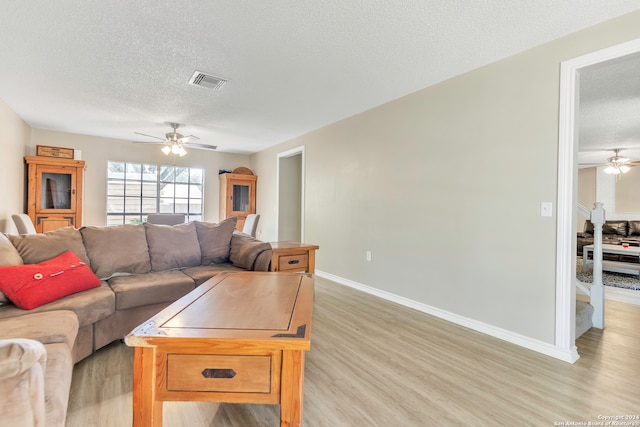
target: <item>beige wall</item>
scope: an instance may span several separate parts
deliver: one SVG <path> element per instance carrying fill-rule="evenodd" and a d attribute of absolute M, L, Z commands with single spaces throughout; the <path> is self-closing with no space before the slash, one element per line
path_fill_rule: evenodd
<path fill-rule="evenodd" d="M 640 36 L 640 13 L 635 13 L 490 65 L 320 129 L 252 156 L 252 163 L 263 185 L 257 187 L 265 238 L 273 238 L 275 189 L 265 183 L 275 181 L 276 153 L 304 144 L 306 151 L 306 241 L 321 245 L 317 257 L 317 269 L 467 318 L 553 344 L 555 331 L 555 272 L 559 78 L 560 62 Z M 553 201 L 554 217 L 540 217 L 540 202 Z M 373 261 L 365 262 L 365 251 L 372 251 Z"/>
<path fill-rule="evenodd" d="M 615 210 L 619 213 L 631 213 L 640 214 L 640 168 L 636 167 L 632 167 L 629 172 L 623 175 L 615 184 Z"/>
<path fill-rule="evenodd" d="M 296 155 L 279 158 L 279 200 L 278 215 L 279 219 L 277 240 L 284 241 L 301 241 L 301 208 L 302 200 L 301 196 L 302 166 L 302 153 Z"/>
<path fill-rule="evenodd" d="M 2 152 L 0 159 L 0 197 L 0 232 L 16 233 L 17 232 L 11 220 L 11 214 L 25 212 L 24 192 L 25 182 L 25 175 L 24 158 L 29 140 L 30 127 L 0 98 L 0 145 Z"/>
<path fill-rule="evenodd" d="M 160 150 L 160 146 L 155 144 L 134 144 L 129 141 L 34 129 L 32 134 L 30 151 L 35 154 L 35 145 L 46 145 L 72 148 L 82 150 L 82 159 L 86 161 L 84 204 L 84 225 L 105 225 L 106 207 L 106 165 L 108 160 L 136 162 L 167 165 L 172 163 L 167 158 Z M 204 218 L 207 221 L 217 222 L 219 215 L 219 191 L 218 170 L 223 169 L 233 169 L 240 166 L 249 166 L 249 157 L 245 155 L 229 154 L 190 149 L 185 157 L 176 159 L 176 165 L 183 166 L 200 167 L 205 169 L 205 195 Z"/>

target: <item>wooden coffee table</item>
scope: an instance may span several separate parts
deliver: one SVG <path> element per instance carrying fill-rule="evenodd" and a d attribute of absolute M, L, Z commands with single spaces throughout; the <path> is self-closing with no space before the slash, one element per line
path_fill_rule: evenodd
<path fill-rule="evenodd" d="M 125 338 L 127 345 L 135 347 L 133 389 L 133 426 L 161 426 L 163 401 L 214 401 L 240 403 L 280 404 L 281 426 L 301 426 L 302 414 L 305 351 L 310 350 L 310 341 L 314 287 L 313 274 L 240 272 L 218 274 L 138 327 Z"/>

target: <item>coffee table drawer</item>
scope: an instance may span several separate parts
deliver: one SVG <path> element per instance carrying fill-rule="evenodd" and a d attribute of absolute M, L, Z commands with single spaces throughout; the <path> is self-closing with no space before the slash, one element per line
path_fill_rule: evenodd
<path fill-rule="evenodd" d="M 271 393 L 271 356 L 265 355 L 201 355 L 179 354 L 167 354 L 167 391 L 201 391 L 247 393 Z"/>
<path fill-rule="evenodd" d="M 308 265 L 308 254 L 306 253 L 283 256 L 279 257 L 279 265 L 278 267 L 280 271 L 293 270 L 305 270 Z"/>

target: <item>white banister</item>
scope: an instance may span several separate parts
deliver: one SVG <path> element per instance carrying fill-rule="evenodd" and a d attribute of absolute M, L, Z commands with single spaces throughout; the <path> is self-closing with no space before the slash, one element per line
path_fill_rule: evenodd
<path fill-rule="evenodd" d="M 582 215 L 582 216 L 586 218 L 590 218 L 591 216 L 591 211 L 590 211 L 585 207 L 582 205 L 578 203 L 577 205 L 578 213 Z"/>
<path fill-rule="evenodd" d="M 576 287 L 586 295 L 590 296 L 591 294 L 589 288 L 584 285 L 581 281 L 577 280 L 576 281 Z"/>
<path fill-rule="evenodd" d="M 602 279 L 603 256 L 602 247 L 602 229 L 605 222 L 605 211 L 601 202 L 596 202 L 590 216 L 590 220 L 594 227 L 593 273 L 593 281 L 590 293 L 590 304 L 594 307 L 593 322 L 593 326 L 600 329 L 604 329 L 604 287 Z"/>

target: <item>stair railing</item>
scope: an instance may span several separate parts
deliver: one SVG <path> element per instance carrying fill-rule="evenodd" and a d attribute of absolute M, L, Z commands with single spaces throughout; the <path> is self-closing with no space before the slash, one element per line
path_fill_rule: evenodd
<path fill-rule="evenodd" d="M 579 203 L 578 202 L 577 207 L 578 213 L 584 217 L 590 220 L 591 218 L 591 211 Z M 579 290 L 586 295 L 589 296 L 591 295 L 590 289 L 582 282 L 581 281 L 576 279 L 575 283 L 578 289 Z"/>
<path fill-rule="evenodd" d="M 604 287 L 602 279 L 603 264 L 602 233 L 602 229 L 605 222 L 605 211 L 601 202 L 594 202 L 594 208 L 591 212 L 590 218 L 591 222 L 594 226 L 594 239 L 593 262 L 593 280 L 590 293 L 590 304 L 594 307 L 593 322 L 593 327 L 601 329 L 604 329 Z"/>

